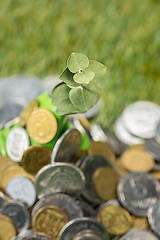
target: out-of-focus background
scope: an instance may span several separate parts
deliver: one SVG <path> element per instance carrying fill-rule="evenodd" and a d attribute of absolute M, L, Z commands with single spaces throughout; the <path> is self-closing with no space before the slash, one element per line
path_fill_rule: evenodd
<path fill-rule="evenodd" d="M 72 51 L 76 51 L 86 54 L 90 58 L 101 62 L 108 67 L 107 77 L 102 81 L 103 91 L 102 93 L 103 99 L 100 112 L 96 120 L 111 126 L 117 117 L 128 104 L 137 100 L 149 100 L 160 104 L 160 59 L 159 55 L 160 49 L 160 0 L 132 0 L 128 1 L 124 0 L 119 1 L 115 0 L 110 1 L 106 0 L 97 1 L 95 0 L 83 0 L 79 1 L 71 0 L 60 0 L 56 1 L 50 0 L 0 0 L 0 77 L 8 76 L 21 73 L 26 74 L 31 74 L 37 76 L 42 80 L 49 75 L 59 75 L 63 70 L 66 64 L 66 60 Z"/>

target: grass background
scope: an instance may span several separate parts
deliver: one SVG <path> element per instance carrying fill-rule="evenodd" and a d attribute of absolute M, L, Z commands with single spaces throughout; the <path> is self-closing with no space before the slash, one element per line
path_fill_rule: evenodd
<path fill-rule="evenodd" d="M 108 73 L 106 78 L 102 82 L 103 90 L 102 94 L 103 98 L 103 102 L 98 116 L 95 120 L 106 125 L 113 126 L 114 121 L 124 108 L 130 103 L 137 100 L 149 100 L 160 104 L 160 59 L 159 55 L 160 51 L 160 0 L 129 0 L 131 1 L 103 0 L 99 1 L 93 0 L 83 0 L 79 1 L 71 0 L 25 0 L 0 0 L 0 77 L 7 76 L 19 73 L 24 73 L 36 75 L 42 80 L 47 76 L 55 74 L 59 75 L 65 67 L 68 56 L 74 51 L 81 52 L 89 56 L 90 59 L 94 59 L 103 63 L 108 66 Z"/>

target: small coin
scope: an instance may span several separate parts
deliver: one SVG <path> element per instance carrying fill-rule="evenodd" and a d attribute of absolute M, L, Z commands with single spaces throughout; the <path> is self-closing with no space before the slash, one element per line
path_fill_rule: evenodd
<path fill-rule="evenodd" d="M 9 167 L 13 166 L 17 166 L 17 163 L 13 162 L 11 159 L 5 156 L 0 156 L 0 181 L 2 179 Z"/>
<path fill-rule="evenodd" d="M 35 141 L 42 144 L 50 142 L 55 136 L 57 132 L 58 124 L 57 126 L 57 121 L 55 117 L 49 110 L 42 108 L 38 108 L 34 111 L 33 111 L 29 118 L 27 122 L 27 129 L 30 137 Z"/>
<path fill-rule="evenodd" d="M 157 142 L 153 139 L 149 139 L 145 141 L 145 149 L 155 160 L 160 162 L 160 143 Z"/>
<path fill-rule="evenodd" d="M 121 155 L 120 161 L 122 165 L 125 169 L 129 171 L 146 172 L 150 171 L 154 166 L 154 159 L 151 157 L 152 156 L 143 150 L 139 149 L 131 149 L 126 151 Z"/>
<path fill-rule="evenodd" d="M 72 164 L 68 163 L 53 163 L 55 164 L 50 164 L 43 167 L 37 174 L 35 180 L 35 186 L 38 198 L 40 198 L 46 194 L 59 192 L 70 193 L 80 193 L 84 187 L 85 182 L 85 178 L 83 172 L 77 167 Z"/>
<path fill-rule="evenodd" d="M 20 114 L 19 126 L 24 127 L 26 125 L 29 118 L 33 111 L 38 108 L 38 100 L 36 99 L 34 99 L 28 103 L 23 109 Z"/>
<path fill-rule="evenodd" d="M 95 233 L 97 237 L 100 237 L 95 240 L 109 240 L 109 235 L 108 233 L 102 224 L 90 218 L 85 218 L 79 218 L 72 220 L 65 225 L 61 231 L 59 235 L 59 240 L 69 240 L 76 239 L 76 240 L 78 239 L 74 237 L 78 237 L 79 234 L 86 234 L 84 233 L 89 232 L 94 235 Z M 81 239 L 83 239 L 82 237 Z"/>
<path fill-rule="evenodd" d="M 103 156 L 99 155 L 91 155 L 84 157 L 83 161 L 80 166 L 80 168 L 83 172 L 86 180 L 85 188 L 83 189 L 82 194 L 85 198 L 86 199 L 90 202 L 94 204 L 98 204 L 101 203 L 102 200 L 98 197 L 94 190 L 93 183 L 92 179 L 93 177 L 94 172 L 100 167 L 101 167 L 105 166 L 113 168 L 110 162 Z"/>
<path fill-rule="evenodd" d="M 2 214 L 0 214 L 0 239 L 4 240 L 8 240 L 16 236 L 16 232 L 17 233 L 15 225 L 11 218 L 8 217 Z"/>
<path fill-rule="evenodd" d="M 66 225 L 68 221 L 68 219 L 65 213 L 60 208 L 53 206 L 45 206 L 41 208 L 40 208 L 33 217 L 32 223 L 33 225 L 34 231 L 37 233 L 45 234 L 46 235 L 52 239 L 57 239 L 60 231 Z"/>
<path fill-rule="evenodd" d="M 106 228 L 109 233 L 111 234 L 115 234 L 120 235 L 124 233 L 130 229 L 132 225 L 132 222 L 130 214 L 123 208 L 119 206 L 108 205 L 108 206 L 101 207 L 99 211 L 97 216 L 97 220 L 101 222 Z"/>
<path fill-rule="evenodd" d="M 123 178 L 122 176 L 120 179 L 117 189 L 118 198 L 121 204 L 129 211 L 137 216 L 143 217 L 147 217 L 148 210 L 151 205 L 153 205 L 160 196 L 160 183 L 153 177 L 150 174 L 138 172 L 134 172 L 126 174 Z"/>
<path fill-rule="evenodd" d="M 70 128 L 72 129 L 69 129 L 60 137 L 56 143 L 52 153 L 52 163 L 57 162 L 72 162 L 79 153 L 80 151 L 81 142 L 82 140 L 80 132 L 76 129 L 74 128 Z"/>
<path fill-rule="evenodd" d="M 128 147 L 130 148 L 127 149 L 131 150 L 135 149 L 138 150 L 136 149 L 140 150 L 144 150 L 144 144 L 134 144 Z"/>
<path fill-rule="evenodd" d="M 149 229 L 149 225 L 148 218 L 141 218 L 134 215 L 131 216 L 132 220 L 133 228 L 137 228 L 140 229 L 145 230 Z"/>
<path fill-rule="evenodd" d="M 113 206 L 120 206 L 120 204 L 117 198 L 113 198 L 115 199 L 111 199 L 107 201 L 100 204 L 99 209 L 100 209 L 106 206 L 112 205 Z"/>
<path fill-rule="evenodd" d="M 40 146 L 36 145 L 38 146 L 30 146 L 23 154 L 21 163 L 24 169 L 29 173 L 34 175 L 43 167 L 51 162 L 51 157 L 52 153 L 50 149 L 44 146 Z"/>
<path fill-rule="evenodd" d="M 93 177 L 93 185 L 96 193 L 100 199 L 104 201 L 114 198 L 116 195 L 116 190 L 118 181 L 118 177 L 116 173 L 112 168 L 106 167 L 100 167 L 94 172 Z"/>
<path fill-rule="evenodd" d="M 0 209 L 0 213 L 7 216 L 11 218 L 15 224 L 18 230 L 18 232 L 22 231 L 28 228 L 30 223 L 30 218 L 29 213 L 26 208 L 25 205 L 20 202 L 12 201 L 11 201 L 3 204 L 2 208 Z"/>
<path fill-rule="evenodd" d="M 160 237 L 160 216 L 159 218 L 160 214 L 160 200 L 158 199 L 156 203 L 149 208 L 148 213 L 148 218 L 151 229 Z"/>
<path fill-rule="evenodd" d="M 150 138 L 155 137 L 156 133 L 156 127 L 160 118 L 160 109 L 159 105 L 156 104 L 148 101 L 139 101 L 130 105 L 123 111 L 122 116 L 122 117 L 124 124 L 130 133 L 131 133 L 141 138 L 145 138 L 146 139 Z"/>
<path fill-rule="evenodd" d="M 121 236 L 119 240 L 147 240 L 145 239 L 150 240 L 158 240 L 158 239 L 152 232 L 144 230 L 133 228 L 131 229 L 127 232 L 127 233 L 122 236 Z"/>
<path fill-rule="evenodd" d="M 152 169 L 151 174 L 155 179 L 160 180 L 160 170 L 153 170 Z"/>
<path fill-rule="evenodd" d="M 15 200 L 19 200 L 26 204 L 29 207 L 31 207 L 34 203 L 36 199 L 36 193 L 35 188 L 33 184 L 28 178 L 20 176 L 16 176 L 9 180 L 6 188 L 6 192 L 11 198 Z"/>
<path fill-rule="evenodd" d="M 25 150 L 29 147 L 29 138 L 27 133 L 25 129 L 20 127 L 14 127 L 9 133 L 7 137 L 6 144 L 7 151 L 8 155 L 12 160 L 16 162 L 20 162 L 23 154 Z"/>
<path fill-rule="evenodd" d="M 70 221 L 71 220 L 79 217 L 83 217 L 83 213 L 81 208 L 80 207 L 73 198 L 66 194 L 60 193 L 56 193 L 54 194 L 46 195 L 39 200 L 34 206 L 32 210 L 32 218 L 38 210 L 44 206 L 54 206 L 58 207 L 62 210 L 64 211 Z"/>

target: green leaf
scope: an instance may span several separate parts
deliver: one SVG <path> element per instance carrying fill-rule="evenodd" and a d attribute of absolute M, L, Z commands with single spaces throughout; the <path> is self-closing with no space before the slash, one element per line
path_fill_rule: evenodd
<path fill-rule="evenodd" d="M 89 60 L 87 56 L 83 54 L 75 52 L 76 53 L 72 53 L 68 59 L 67 62 L 67 66 L 69 70 L 73 73 L 75 73 L 79 72 L 80 69 L 85 70 L 89 65 Z"/>
<path fill-rule="evenodd" d="M 100 96 L 98 91 L 96 87 L 93 85 L 84 85 L 84 86 L 72 89 L 71 89 L 69 93 L 69 97 L 71 101 L 75 107 L 80 109 L 82 111 L 86 111 L 93 107 L 99 99 Z"/>
<path fill-rule="evenodd" d="M 61 115 L 65 115 L 73 113 L 78 113 L 80 112 L 72 103 L 69 98 L 69 94 L 70 88 L 64 83 L 60 83 L 54 88 L 51 95 L 52 99 L 52 103 L 57 107 L 57 114 Z"/>
<path fill-rule="evenodd" d="M 99 62 L 94 60 L 90 60 L 89 63 L 89 67 L 86 69 L 93 71 L 95 74 L 95 78 L 94 78 L 96 82 L 98 80 L 99 81 L 102 76 L 105 75 L 107 68 L 106 66 Z"/>
<path fill-rule="evenodd" d="M 95 75 L 96 74 L 92 71 L 87 69 L 85 70 L 81 73 L 79 73 L 75 74 L 73 78 L 76 83 L 87 84 L 89 84 L 93 79 Z"/>
<path fill-rule="evenodd" d="M 72 88 L 77 87 L 80 85 L 74 81 L 73 78 L 74 74 L 70 72 L 68 68 L 66 68 L 60 76 L 59 78 L 64 82 L 66 83 L 68 87 Z"/>

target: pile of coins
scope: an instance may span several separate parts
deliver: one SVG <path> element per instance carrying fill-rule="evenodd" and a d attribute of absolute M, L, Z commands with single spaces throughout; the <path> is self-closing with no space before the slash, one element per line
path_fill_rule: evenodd
<path fill-rule="evenodd" d="M 54 240 L 107 240 L 112 239 L 116 240 L 145 239 L 158 240 L 160 236 L 160 222 L 159 218 L 160 210 L 160 153 L 160 107 L 154 103 L 146 102 L 137 102 L 127 107 L 115 124 L 115 135 L 98 124 L 92 124 L 82 115 L 71 116 L 67 119 L 57 116 L 51 103 L 40 104 L 43 97 L 31 100 L 11 122 L 6 118 L 1 121 L 1 135 L 5 138 L 5 145 L 1 146 L 4 141 L 0 138 L 1 147 L 0 166 L 0 239 L 29 240 L 33 239 Z M 82 151 L 83 134 L 89 137 L 90 144 Z"/>

